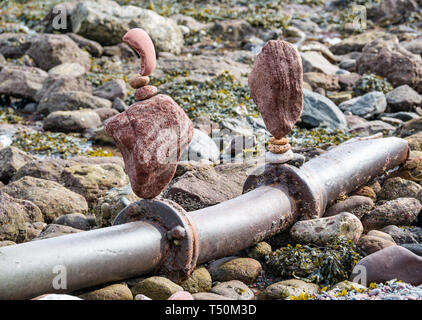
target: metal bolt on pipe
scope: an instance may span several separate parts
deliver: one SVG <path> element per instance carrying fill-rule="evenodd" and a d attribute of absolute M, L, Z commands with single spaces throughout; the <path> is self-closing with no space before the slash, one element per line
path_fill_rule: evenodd
<path fill-rule="evenodd" d="M 408 158 L 408 145 L 406 140 L 391 137 L 380 139 L 352 142 L 341 145 L 307 162 L 299 169 L 289 165 L 266 165 L 263 173 L 249 176 L 243 190 L 251 190 L 236 198 L 214 206 L 187 213 L 177 204 L 168 200 L 142 200 L 132 203 L 120 213 L 111 227 L 0 248 L 0 299 L 29 299 L 45 293 L 64 293 L 104 283 L 122 280 L 152 272 L 165 275 L 177 282 L 184 281 L 198 264 L 235 253 L 287 228 L 300 219 L 308 219 L 322 216 L 326 207 L 343 193 L 347 194 L 377 176 L 403 163 Z M 54 287 L 57 266 L 64 266 L 66 283 L 65 288 L 59 289 Z"/>

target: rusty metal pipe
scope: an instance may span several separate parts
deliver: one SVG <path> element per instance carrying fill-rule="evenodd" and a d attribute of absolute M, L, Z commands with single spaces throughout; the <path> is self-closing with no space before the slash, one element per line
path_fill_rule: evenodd
<path fill-rule="evenodd" d="M 200 244 L 200 253 L 199 262 L 204 262 L 220 257 L 235 253 L 254 244 L 271 235 L 285 229 L 301 217 L 308 218 L 317 218 L 322 216 L 328 204 L 336 199 L 343 193 L 347 194 L 387 170 L 391 169 L 404 162 L 408 156 L 408 145 L 406 139 L 390 138 L 360 141 L 344 144 L 333 149 L 328 152 L 305 163 L 300 169 L 287 165 L 266 165 L 263 174 L 258 177 L 253 175 L 249 176 L 245 184 L 246 189 L 260 185 L 265 185 L 241 196 L 218 205 L 195 211 L 189 213 L 196 227 Z"/>
<path fill-rule="evenodd" d="M 215 206 L 187 213 L 178 205 L 165 200 L 143 200 L 133 203 L 120 213 L 115 222 L 122 225 L 0 248 L 0 299 L 23 299 L 54 291 L 52 285 L 55 274 L 52 269 L 59 264 L 66 267 L 68 289 L 60 292 L 72 291 L 111 281 L 117 281 L 157 270 L 177 281 L 187 276 L 197 264 L 237 252 L 273 234 L 286 228 L 298 219 L 317 217 L 322 215 L 328 203 L 335 200 L 340 194 L 349 192 L 376 176 L 404 162 L 408 155 L 408 146 L 405 140 L 397 138 L 388 138 L 366 141 L 360 141 L 340 146 L 317 158 L 311 160 L 298 169 L 288 165 L 267 165 L 263 175 L 248 177 L 244 188 L 257 187 L 253 191 Z"/>

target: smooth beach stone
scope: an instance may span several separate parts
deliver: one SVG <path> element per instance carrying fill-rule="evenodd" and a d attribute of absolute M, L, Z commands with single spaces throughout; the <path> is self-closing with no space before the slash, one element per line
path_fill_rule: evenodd
<path fill-rule="evenodd" d="M 139 101 L 145 100 L 150 98 L 156 95 L 158 91 L 157 87 L 149 85 L 142 87 L 137 89 L 135 92 L 135 99 Z"/>
<path fill-rule="evenodd" d="M 273 153 L 278 154 L 282 154 L 290 150 L 291 150 L 291 146 L 289 143 L 284 145 L 269 144 L 268 146 L 268 150 Z"/>
<path fill-rule="evenodd" d="M 249 76 L 248 81 L 252 97 L 262 115 L 263 119 L 268 130 L 276 139 L 280 139 L 290 131 L 300 116 L 303 108 L 303 93 L 302 89 L 303 85 L 302 74 L 303 72 L 301 58 L 296 48 L 291 44 L 287 42 L 278 40 L 270 40 L 266 44 L 256 59 L 252 70 Z"/>
<path fill-rule="evenodd" d="M 147 100 L 135 103 L 125 111 L 107 120 L 104 126 L 106 133 L 112 137 L 123 155 L 126 170 L 134 193 L 141 198 L 149 199 L 157 196 L 166 187 L 173 177 L 182 152 L 191 141 L 193 136 L 193 124 L 180 106 L 168 95 L 159 94 Z"/>
<path fill-rule="evenodd" d="M 140 75 L 145 76 L 150 75 L 154 71 L 156 64 L 156 55 L 154 45 L 151 39 L 148 34 L 143 30 L 139 28 L 135 28 L 128 31 L 123 37 L 123 41 L 133 48 L 140 56 Z"/>
<path fill-rule="evenodd" d="M 136 76 L 132 76 L 129 81 L 129 84 L 132 88 L 137 89 L 147 85 L 149 83 L 150 79 L 148 76 L 134 75 Z"/>
<path fill-rule="evenodd" d="M 294 154 L 292 150 L 288 150 L 287 152 L 280 154 L 278 154 L 270 152 L 266 152 L 265 157 L 265 161 L 269 163 L 273 163 L 275 164 L 280 163 L 284 163 L 289 161 L 293 159 L 294 158 Z"/>

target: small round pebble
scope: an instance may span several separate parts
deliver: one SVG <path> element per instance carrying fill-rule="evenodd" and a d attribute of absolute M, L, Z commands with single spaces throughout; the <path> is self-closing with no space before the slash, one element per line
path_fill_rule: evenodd
<path fill-rule="evenodd" d="M 282 145 L 269 144 L 268 146 L 268 150 L 273 153 L 277 154 L 281 154 L 286 152 L 290 150 L 291 150 L 291 146 L 288 142 L 288 144 Z"/>
<path fill-rule="evenodd" d="M 148 85 L 137 89 L 135 92 L 135 99 L 139 101 L 145 100 L 150 98 L 156 95 L 158 91 L 158 89 L 154 86 Z"/>

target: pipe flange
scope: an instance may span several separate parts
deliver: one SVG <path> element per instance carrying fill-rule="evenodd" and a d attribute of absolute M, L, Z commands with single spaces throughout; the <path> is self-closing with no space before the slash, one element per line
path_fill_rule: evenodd
<path fill-rule="evenodd" d="M 188 278 L 195 268 L 199 254 L 199 243 L 197 234 L 194 226 L 186 212 L 179 204 L 167 199 L 154 200 L 140 200 L 132 203 L 120 212 L 114 220 L 113 225 L 117 225 L 137 221 L 147 221 L 159 227 L 162 231 L 165 239 L 165 249 L 163 253 L 163 258 L 155 273 L 166 276 L 175 282 L 180 283 Z"/>
<path fill-rule="evenodd" d="M 303 170 L 287 164 L 266 164 L 263 166 L 258 168 L 247 177 L 243 187 L 243 193 L 250 191 L 264 185 L 271 185 L 278 184 L 287 189 L 289 194 L 296 203 L 299 216 L 303 219 L 313 219 L 321 217 L 325 209 L 324 207 L 323 195 L 322 191 L 314 181 L 314 179 Z"/>

